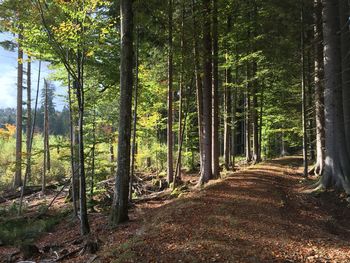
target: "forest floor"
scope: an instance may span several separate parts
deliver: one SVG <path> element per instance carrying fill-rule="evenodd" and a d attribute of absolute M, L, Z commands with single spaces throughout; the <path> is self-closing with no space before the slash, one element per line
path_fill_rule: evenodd
<path fill-rule="evenodd" d="M 35 244 L 42 249 L 47 245 L 59 247 L 68 256 L 59 260 L 61 262 L 176 262 L 321 262 L 350 262 L 350 209 L 343 195 L 333 192 L 304 193 L 315 180 L 303 180 L 301 176 L 301 159 L 297 157 L 289 157 L 266 162 L 238 171 L 224 179 L 211 182 L 203 189 L 195 189 L 174 200 L 155 200 L 138 204 L 130 211 L 130 222 L 113 229 L 108 227 L 108 215 L 93 212 L 90 216 L 91 226 L 93 234 L 90 238 L 98 240 L 101 249 L 95 254 L 81 253 L 81 242 L 78 238 L 78 227 L 68 218 L 54 228 L 51 233 L 43 236 Z M 40 256 L 41 260 L 54 257 L 52 250 Z M 37 262 L 54 262 L 49 260 Z"/>

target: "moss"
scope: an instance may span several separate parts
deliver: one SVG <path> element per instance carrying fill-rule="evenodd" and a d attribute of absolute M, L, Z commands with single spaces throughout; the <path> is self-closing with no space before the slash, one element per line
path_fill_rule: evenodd
<path fill-rule="evenodd" d="M 0 222 L 0 232 L 1 242 L 6 245 L 18 245 L 34 241 L 35 239 L 43 233 L 50 231 L 54 226 L 58 224 L 67 213 L 66 211 L 57 215 L 38 219 L 14 218 L 16 219 L 2 220 Z"/>

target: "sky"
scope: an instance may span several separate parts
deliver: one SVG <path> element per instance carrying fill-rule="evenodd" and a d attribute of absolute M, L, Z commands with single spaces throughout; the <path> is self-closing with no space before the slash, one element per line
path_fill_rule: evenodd
<path fill-rule="evenodd" d="M 8 51 L 0 47 L 0 108 L 16 108 L 17 78 L 17 51 L 13 52 Z M 66 94 L 66 89 L 61 86 L 60 83 L 55 82 L 56 90 L 55 102 L 57 110 L 62 110 L 65 104 L 64 99 L 62 96 Z M 32 105 L 34 105 L 35 98 L 38 80 L 39 62 L 37 61 L 33 61 L 32 66 Z M 40 86 L 40 90 L 42 87 L 44 82 L 44 78 L 48 78 L 51 71 L 48 67 L 50 65 L 46 62 L 42 64 Z M 10 34 L 4 33 L 0 33 L 0 41 L 9 40 L 14 40 L 14 36 Z M 26 93 L 24 89 L 23 96 L 23 100 L 27 99 L 26 98 Z M 24 81 L 23 85 L 26 86 L 26 76 L 24 76 Z M 24 70 L 26 70 L 26 62 L 24 65 Z"/>

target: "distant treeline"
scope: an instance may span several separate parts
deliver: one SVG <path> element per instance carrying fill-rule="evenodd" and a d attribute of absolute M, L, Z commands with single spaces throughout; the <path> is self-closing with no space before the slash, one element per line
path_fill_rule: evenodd
<path fill-rule="evenodd" d="M 67 107 L 64 107 L 62 111 L 58 111 L 56 110 L 50 111 L 49 120 L 50 124 L 49 129 L 50 134 L 55 135 L 67 135 L 69 131 L 69 111 Z M 15 125 L 16 121 L 16 110 L 13 108 L 7 108 L 3 109 L 0 109 L 0 128 L 4 128 L 6 124 L 10 124 Z M 39 107 L 37 115 L 35 128 L 36 132 L 42 132 L 44 123 L 44 107 Z M 24 118 L 26 115 L 26 111 L 24 111 L 23 114 Z M 34 118 L 34 113 L 32 113 L 32 118 Z M 24 124 L 24 133 L 26 128 Z"/>

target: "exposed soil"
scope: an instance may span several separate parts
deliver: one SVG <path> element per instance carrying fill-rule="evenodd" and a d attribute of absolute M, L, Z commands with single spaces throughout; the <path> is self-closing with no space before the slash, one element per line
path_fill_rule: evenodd
<path fill-rule="evenodd" d="M 130 222 L 113 229 L 107 227 L 108 217 L 98 213 L 90 215 L 93 234 L 90 238 L 98 241 L 100 248 L 96 255 L 75 253 L 59 262 L 228 262 L 350 262 L 350 210 L 346 201 L 337 192 L 327 192 L 307 194 L 303 191 L 308 182 L 302 181 L 300 166 L 301 160 L 297 157 L 293 158 L 289 157 L 268 162 L 238 172 L 225 179 L 212 182 L 202 190 L 195 190 L 177 199 L 152 201 L 135 205 L 130 214 Z M 77 240 L 78 228 L 68 217 L 62 224 L 58 225 L 53 232 L 42 237 L 36 244 L 39 248 L 55 245 L 66 252 L 78 250 L 81 246 L 81 241 Z M 55 258 L 53 249 L 42 255 L 41 259 Z"/>

